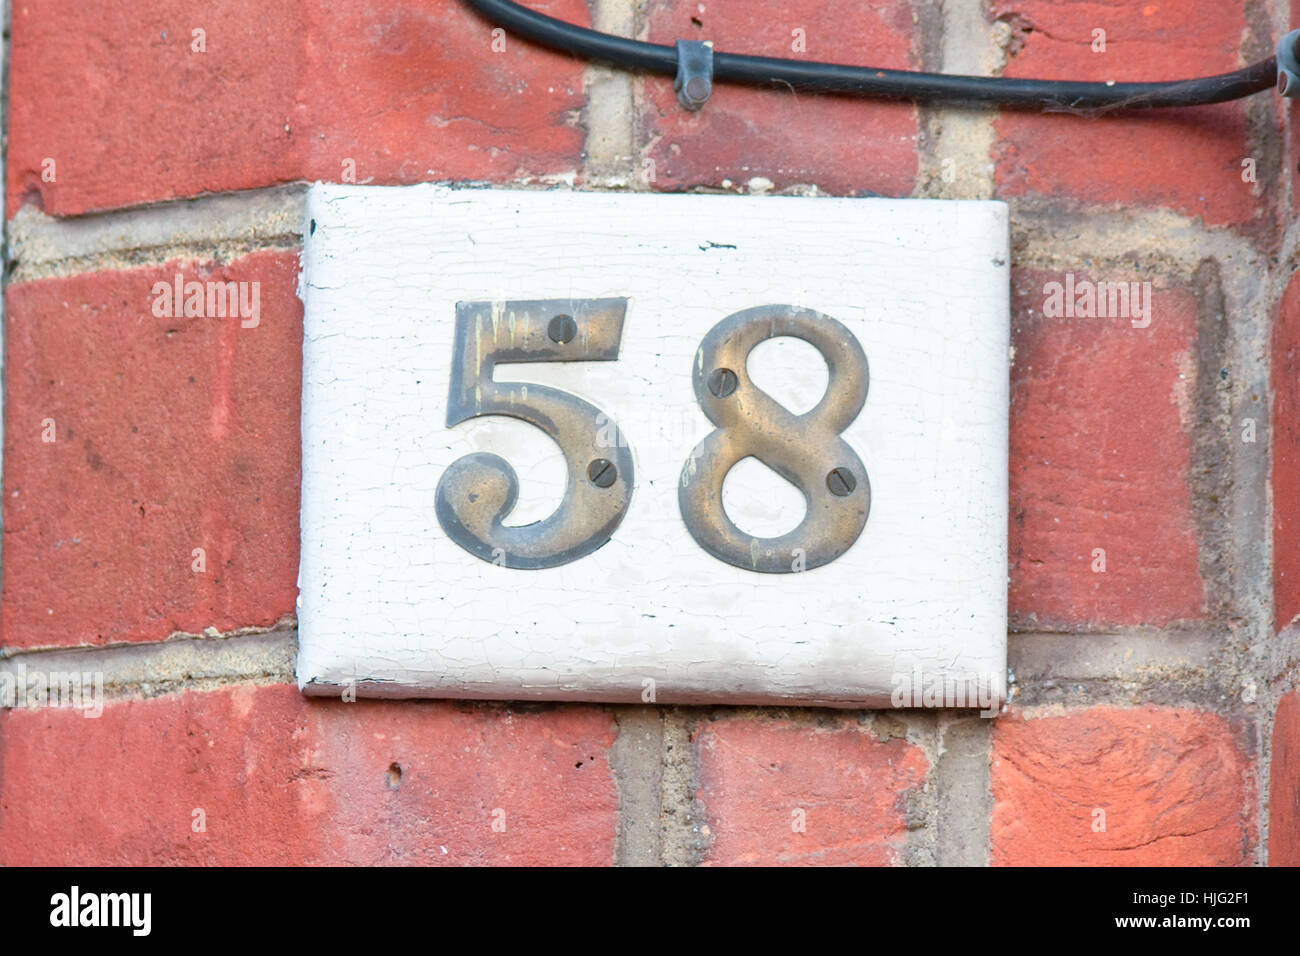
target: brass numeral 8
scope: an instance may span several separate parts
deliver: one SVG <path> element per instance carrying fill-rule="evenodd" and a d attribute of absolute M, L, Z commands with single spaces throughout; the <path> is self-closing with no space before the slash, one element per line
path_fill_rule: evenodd
<path fill-rule="evenodd" d="M 678 502 L 686 526 L 698 544 L 713 555 L 734 566 L 767 573 L 788 573 L 828 564 L 849 549 L 863 531 L 870 507 L 870 487 L 863 462 L 841 435 L 861 411 L 868 391 L 868 365 L 865 353 L 852 333 L 839 321 L 814 311 L 790 306 L 768 305 L 737 312 L 718 323 L 702 340 L 694 366 L 694 388 L 702 409 L 717 428 L 696 447 L 682 470 Z M 776 538 L 756 538 L 741 531 L 728 517 L 721 501 L 725 476 L 736 463 L 751 455 L 798 487 L 805 496 L 807 510 L 803 521 L 793 530 Z M 821 352 L 830 370 L 827 391 L 817 406 L 805 414 L 795 415 L 752 383 L 746 369 L 749 352 L 764 340 L 779 336 L 793 336 L 809 342 Z"/>

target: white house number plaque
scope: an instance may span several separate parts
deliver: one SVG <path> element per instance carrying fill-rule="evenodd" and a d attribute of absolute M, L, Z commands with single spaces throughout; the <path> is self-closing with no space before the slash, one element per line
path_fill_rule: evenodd
<path fill-rule="evenodd" d="M 316 185 L 309 196 L 301 290 L 304 305 L 303 460 L 298 675 L 307 694 L 668 703 L 801 703 L 848 707 L 967 706 L 995 710 L 1005 691 L 1008 361 L 1008 232 L 1005 205 L 992 202 L 636 194 Z"/>

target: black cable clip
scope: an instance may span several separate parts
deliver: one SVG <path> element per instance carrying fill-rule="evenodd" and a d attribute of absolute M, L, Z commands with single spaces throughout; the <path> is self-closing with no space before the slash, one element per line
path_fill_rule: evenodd
<path fill-rule="evenodd" d="M 1297 44 L 1300 40 L 1300 29 L 1288 33 L 1282 37 L 1277 49 L 1278 91 L 1283 97 L 1300 97 L 1300 61 L 1297 57 Z"/>
<path fill-rule="evenodd" d="M 703 107 L 711 95 L 713 84 L 713 50 L 711 42 L 676 40 L 677 70 L 674 85 L 678 101 L 685 109 L 695 111 Z"/>

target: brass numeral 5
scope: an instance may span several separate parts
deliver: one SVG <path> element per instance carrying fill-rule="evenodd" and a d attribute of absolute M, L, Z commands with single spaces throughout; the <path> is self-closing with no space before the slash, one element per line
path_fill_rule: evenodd
<path fill-rule="evenodd" d="M 518 477 L 513 467 L 498 455 L 477 452 L 454 461 L 442 475 L 434 497 L 439 524 L 454 541 L 475 556 L 510 568 L 536 569 L 560 566 L 594 551 L 607 542 L 626 514 L 633 490 L 633 458 L 625 443 L 606 448 L 597 432 L 616 428 L 600 410 L 574 395 L 549 386 L 492 380 L 496 364 L 508 362 L 609 361 L 617 359 L 627 305 L 627 298 L 458 303 L 447 422 L 449 427 L 478 416 L 503 415 L 526 421 L 548 434 L 565 453 L 567 486 L 560 507 L 547 519 L 519 528 L 501 524 L 518 500 Z"/>

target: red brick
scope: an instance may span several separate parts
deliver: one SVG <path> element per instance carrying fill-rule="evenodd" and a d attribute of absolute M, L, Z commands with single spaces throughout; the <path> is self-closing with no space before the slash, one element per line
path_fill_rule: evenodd
<path fill-rule="evenodd" d="M 1089 119 L 1056 113 L 1005 112 L 997 122 L 996 177 L 1000 195 L 1063 198 L 1089 205 L 1134 205 L 1172 209 L 1214 225 L 1247 223 L 1265 214 L 1267 206 L 1254 195 L 1260 190 L 1242 180 L 1242 159 L 1252 156 L 1245 103 Z M 1048 0 L 993 0 L 992 16 L 1020 26 L 1014 44 L 1024 43 L 1006 67 L 1005 76 L 1118 82 L 1183 79 L 1234 70 L 1244 65 L 1243 43 L 1248 36 L 1248 0 L 1188 0 L 1126 4 Z M 1106 30 L 1106 53 L 1092 53 L 1093 29 Z"/>
<path fill-rule="evenodd" d="M 504 52 L 493 53 L 491 27 L 456 0 L 384 0 L 363 4 L 308 0 L 270 5 L 238 0 L 148 0 L 106 8 L 73 0 L 28 0 L 13 9 L 7 215 L 29 202 L 57 215 L 301 179 L 342 180 L 345 158 L 355 161 L 357 182 L 396 183 L 465 178 L 499 180 L 570 172 L 578 164 L 583 137 L 573 118 L 584 104 L 581 63 L 509 38 Z M 551 0 L 532 4 L 538 10 L 576 22 L 589 22 L 582 0 Z M 191 52 L 193 28 L 206 30 L 206 53 Z M 42 181 L 44 159 L 55 159 L 56 182 Z"/>
<path fill-rule="evenodd" d="M 1043 717 L 1014 712 L 994 724 L 992 782 L 994 805 L 991 834 L 993 862 L 998 865 L 1051 865 L 1160 866 L 1249 865 L 1255 838 L 1253 760 L 1242 726 L 1223 717 L 1195 710 L 1098 708 Z M 1093 829 L 1103 818 L 1093 814 L 1098 808 L 1104 812 L 1104 833 Z"/>
<path fill-rule="evenodd" d="M 303 65 L 303 24 L 300 3 L 265 5 L 245 0 L 143 0 L 127 4 L 98 5 L 72 0 L 28 0 L 13 7 L 8 175 L 8 215 L 27 202 L 59 215 L 204 192 L 253 187 L 298 178 L 302 111 L 294 99 Z M 205 29 L 207 53 L 191 53 L 193 28 Z M 54 159 L 57 182 L 41 181 L 42 161 Z"/>
<path fill-rule="evenodd" d="M 701 799 L 707 812 L 712 843 L 706 862 L 717 865 L 890 865 L 900 862 L 907 831 L 906 802 L 925 782 L 929 762 L 918 748 L 901 739 L 881 740 L 849 718 L 834 718 L 823 728 L 764 718 L 720 720 L 706 725 L 697 737 Z M 803 810 L 805 832 L 795 832 L 795 810 Z"/>
<path fill-rule="evenodd" d="M 298 264 L 296 254 L 264 252 L 242 258 L 227 266 L 184 265 L 185 279 L 260 283 L 260 325 L 244 329 L 239 318 L 157 318 L 151 307 L 154 282 L 173 280 L 179 264 L 12 284 L 8 290 L 4 502 L 3 646 L 18 647 L 162 639 L 175 630 L 267 625 L 294 612 L 298 542 L 301 304 L 295 293 Z M 195 547 L 206 550 L 206 572 L 192 571 Z M 53 418 L 56 442 L 43 442 L 44 420 Z"/>
<path fill-rule="evenodd" d="M 1272 382 L 1273 386 L 1272 431 L 1273 455 L 1272 496 L 1274 523 L 1273 557 L 1274 561 L 1275 622 L 1279 631 L 1300 616 L 1300 276 L 1293 276 L 1282 300 L 1272 342 Z"/>
<path fill-rule="evenodd" d="M 1277 866 L 1300 866 L 1300 691 L 1293 691 L 1282 698 L 1278 706 L 1274 724 L 1269 802 L 1269 864 Z"/>
<path fill-rule="evenodd" d="M 917 111 L 913 105 L 718 84 L 704 110 L 692 113 L 678 106 L 670 78 L 647 77 L 641 115 L 642 135 L 658 188 L 671 190 L 703 185 L 719 187 L 725 179 L 741 187 L 753 177 L 767 178 L 779 189 L 796 184 L 814 184 L 830 194 L 908 196 L 917 180 Z M 759 4 L 710 4 L 704 12 L 694 0 L 658 0 L 649 13 L 648 39 L 670 45 L 678 39 L 713 40 L 718 51 L 822 60 L 904 69 L 918 67 L 912 5 L 901 0 L 865 5 L 847 0 L 797 0 L 774 10 Z M 792 53 L 794 29 L 806 30 L 806 54 Z"/>
<path fill-rule="evenodd" d="M 308 701 L 290 686 L 243 686 L 215 691 L 110 703 L 97 720 L 70 709 L 12 710 L 0 716 L 4 772 L 0 782 L 0 865 L 611 864 L 617 799 L 606 756 L 615 734 L 609 714 L 598 708 L 569 707 L 525 715 L 486 705 L 459 706 L 443 702 Z M 204 810 L 207 832 L 193 832 L 194 809 Z M 504 833 L 492 830 L 493 819 L 504 820 Z"/>
<path fill-rule="evenodd" d="M 356 180 L 392 184 L 454 179 L 503 181 L 569 173 L 578 167 L 584 139 L 576 119 L 585 104 L 582 61 L 552 52 L 507 35 L 504 52 L 492 52 L 492 25 L 474 14 L 462 0 L 381 0 L 359 4 L 342 0 L 311 0 L 305 3 L 307 53 L 297 96 L 309 106 L 306 178 L 340 182 L 344 158 L 356 160 Z M 529 9 L 585 26 L 591 23 L 587 5 L 581 0 L 528 0 Z"/>
<path fill-rule="evenodd" d="M 1013 279 L 1013 345 L 1010 459 L 1010 612 L 1014 626 L 1026 629 L 1044 626 L 1163 624 L 1202 616 L 1205 608 L 1189 479 L 1191 460 L 1190 428 L 1195 419 L 1197 298 L 1193 290 L 1154 284 L 1151 326 L 1139 330 L 1126 318 L 1046 318 L 1043 313 L 1046 282 L 1065 282 L 1065 273 L 1018 272 Z M 1091 275 L 1078 272 L 1075 281 L 1132 281 L 1143 277 L 1117 274 Z M 1106 572 L 1093 572 L 1093 549 L 1105 550 Z"/>

